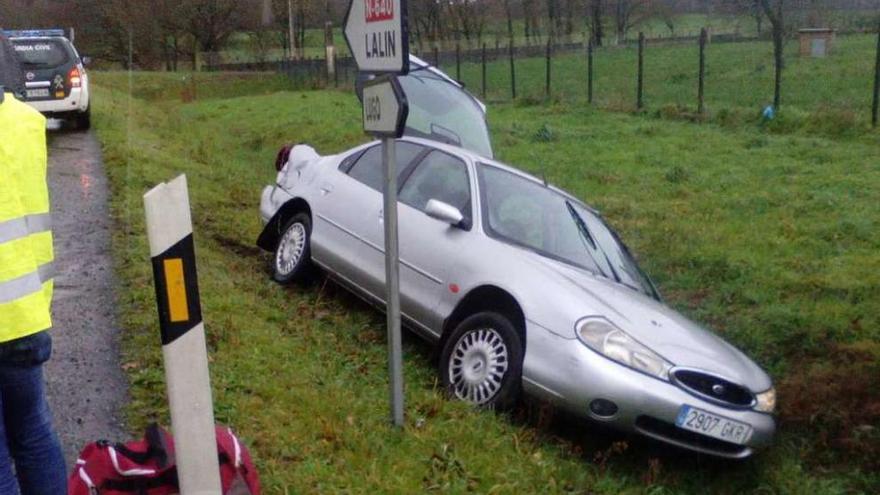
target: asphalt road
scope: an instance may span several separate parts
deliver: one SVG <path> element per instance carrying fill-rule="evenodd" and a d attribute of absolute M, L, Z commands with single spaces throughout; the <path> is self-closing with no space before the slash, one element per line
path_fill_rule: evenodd
<path fill-rule="evenodd" d="M 53 221 L 56 273 L 53 306 L 53 356 L 45 370 L 50 403 L 69 469 L 74 466 L 77 454 L 86 443 L 100 439 L 115 441 L 126 440 L 129 436 L 122 425 L 120 410 L 127 402 L 127 381 L 121 369 L 117 344 L 119 329 L 115 322 L 114 280 L 110 250 L 111 221 L 107 208 L 108 189 L 98 142 L 93 132 L 65 131 L 49 131 L 49 168 L 48 173 Z"/>

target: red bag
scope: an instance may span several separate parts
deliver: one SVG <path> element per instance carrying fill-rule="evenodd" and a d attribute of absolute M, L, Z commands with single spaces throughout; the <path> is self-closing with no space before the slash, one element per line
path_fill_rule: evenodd
<path fill-rule="evenodd" d="M 124 494 L 151 495 L 171 495 L 179 493 L 177 471 L 174 459 L 174 444 L 172 435 L 154 424 L 146 429 L 144 440 L 112 445 L 104 439 L 88 445 L 81 452 L 68 483 L 68 495 L 120 495 Z M 216 433 L 223 495 L 260 495 L 259 478 L 248 451 L 229 428 L 217 426 Z"/>

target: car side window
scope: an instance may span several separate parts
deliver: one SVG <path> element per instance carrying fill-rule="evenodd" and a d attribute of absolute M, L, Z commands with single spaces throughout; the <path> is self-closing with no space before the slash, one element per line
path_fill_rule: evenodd
<path fill-rule="evenodd" d="M 379 192 L 383 192 L 382 145 L 376 145 L 363 152 L 347 173 L 356 180 Z M 396 148 L 396 156 L 398 180 L 400 180 L 401 174 L 407 167 L 425 148 L 413 143 L 398 141 Z M 340 165 L 340 171 L 344 169 Z"/>
<path fill-rule="evenodd" d="M 435 150 L 428 154 L 415 168 L 404 184 L 399 195 L 399 200 L 405 204 L 424 211 L 429 200 L 434 199 L 447 203 L 459 209 L 465 218 L 471 218 L 471 196 L 467 168 L 463 161 L 447 153 Z"/>
<path fill-rule="evenodd" d="M 348 174 L 350 170 L 356 161 L 364 154 L 365 150 L 362 149 L 350 154 L 343 159 L 339 164 L 338 168 L 342 173 Z"/>

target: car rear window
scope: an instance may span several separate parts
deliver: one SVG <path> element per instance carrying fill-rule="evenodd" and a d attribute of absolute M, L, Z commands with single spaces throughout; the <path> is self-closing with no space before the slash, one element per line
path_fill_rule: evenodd
<path fill-rule="evenodd" d="M 19 40 L 11 40 L 14 46 L 15 52 L 23 66 L 33 68 L 48 68 L 60 66 L 68 61 L 69 57 L 68 50 L 61 40 L 27 40 L 21 39 Z"/>

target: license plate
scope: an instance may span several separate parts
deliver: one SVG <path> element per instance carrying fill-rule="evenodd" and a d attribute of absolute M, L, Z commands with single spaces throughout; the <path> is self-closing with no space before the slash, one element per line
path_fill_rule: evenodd
<path fill-rule="evenodd" d="M 39 97 L 49 97 L 49 88 L 41 88 L 39 89 L 30 89 L 26 90 L 26 94 L 28 98 Z"/>
<path fill-rule="evenodd" d="M 685 404 L 680 410 L 676 420 L 676 425 L 681 428 L 722 440 L 740 445 L 747 442 L 752 432 L 752 427 L 748 424 L 723 417 Z"/>

